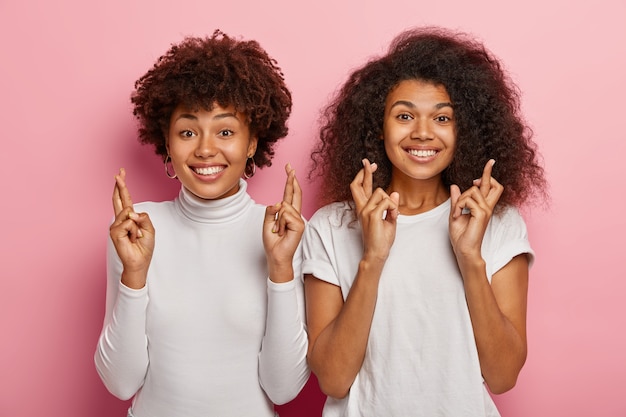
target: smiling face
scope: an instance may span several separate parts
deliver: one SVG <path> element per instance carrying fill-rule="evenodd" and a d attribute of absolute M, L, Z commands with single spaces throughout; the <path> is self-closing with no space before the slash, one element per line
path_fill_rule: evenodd
<path fill-rule="evenodd" d="M 175 173 L 185 188 L 200 198 L 210 200 L 219 199 L 234 195 L 239 190 L 239 180 L 243 175 L 247 158 L 253 156 L 256 150 L 257 139 L 252 137 L 244 114 L 236 112 L 233 106 L 223 108 L 215 103 L 211 111 L 203 110 L 191 111 L 180 106 L 171 114 L 167 146 Z"/>
<path fill-rule="evenodd" d="M 456 137 L 453 106 L 444 86 L 418 80 L 406 80 L 401 82 L 388 94 L 385 105 L 383 132 L 385 151 L 392 164 L 392 183 L 413 182 L 412 180 L 433 181 L 441 183 L 441 174 L 452 161 L 456 146 Z"/>

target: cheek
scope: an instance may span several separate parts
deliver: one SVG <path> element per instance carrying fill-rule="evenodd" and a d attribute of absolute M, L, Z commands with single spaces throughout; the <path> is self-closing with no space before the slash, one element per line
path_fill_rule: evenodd
<path fill-rule="evenodd" d="M 228 155 L 229 159 L 231 159 L 231 162 L 240 161 L 246 161 L 250 152 L 253 148 L 251 146 L 249 142 L 245 141 L 228 143 L 223 149 L 224 154 Z"/>
<path fill-rule="evenodd" d="M 183 163 L 187 158 L 189 154 L 194 150 L 189 146 L 185 146 L 185 144 L 177 141 L 172 141 L 169 146 L 169 153 L 172 160 L 175 165 Z"/>

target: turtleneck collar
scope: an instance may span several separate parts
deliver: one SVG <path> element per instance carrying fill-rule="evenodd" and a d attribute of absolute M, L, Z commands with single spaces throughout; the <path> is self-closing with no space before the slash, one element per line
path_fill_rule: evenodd
<path fill-rule="evenodd" d="M 243 214 L 254 202 L 251 197 L 247 194 L 247 184 L 243 179 L 239 179 L 239 191 L 231 196 L 216 200 L 205 200 L 196 196 L 183 186 L 178 197 L 175 201 L 175 206 L 178 212 L 190 220 L 201 223 L 212 224 L 223 223 L 233 221 Z"/>

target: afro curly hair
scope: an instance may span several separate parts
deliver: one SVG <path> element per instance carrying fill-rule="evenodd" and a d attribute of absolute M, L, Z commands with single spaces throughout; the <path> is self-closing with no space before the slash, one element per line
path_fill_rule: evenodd
<path fill-rule="evenodd" d="M 392 42 L 386 55 L 374 58 L 353 72 L 321 115 L 319 137 L 311 154 L 312 166 L 308 178 L 321 177 L 320 205 L 338 201 L 352 201 L 349 185 L 362 166 L 362 159 L 366 158 L 378 164 L 373 186 L 386 189 L 390 183 L 392 168 L 382 141 L 385 100 L 390 91 L 402 81 L 415 79 L 444 86 L 453 103 L 455 116 L 457 148 L 452 163 L 442 174 L 444 185 L 458 184 L 462 191 L 472 186 L 473 179 L 480 177 L 487 160 L 496 159 L 492 175 L 505 187 L 497 207 L 508 205 L 521 206 L 546 196 L 544 171 L 538 162 L 539 155 L 532 139 L 533 133 L 521 116 L 518 89 L 509 78 L 498 60 L 480 43 L 466 34 L 437 27 L 413 28 L 400 33 Z"/>
<path fill-rule="evenodd" d="M 285 84 L 283 73 L 275 60 L 254 40 L 237 40 L 216 29 L 211 37 L 186 37 L 182 42 L 173 45 L 164 55 L 160 57 L 151 69 L 135 82 L 135 90 L 132 94 L 133 113 L 139 123 L 139 138 L 142 143 L 153 145 L 156 153 L 165 159 L 167 155 L 166 138 L 171 115 L 177 106 L 181 105 L 194 110 L 202 109 L 211 110 L 215 102 L 222 107 L 234 106 L 237 111 L 246 115 L 251 134 L 258 138 L 257 149 L 253 162 L 259 167 L 270 166 L 274 152 L 273 145 L 288 134 L 287 120 L 292 110 L 292 96 Z"/>

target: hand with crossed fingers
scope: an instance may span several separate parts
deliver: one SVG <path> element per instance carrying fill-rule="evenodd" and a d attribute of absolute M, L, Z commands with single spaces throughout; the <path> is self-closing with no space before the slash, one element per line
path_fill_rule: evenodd
<path fill-rule="evenodd" d="M 450 190 L 451 198 L 451 206 L 449 224 L 449 235 L 456 256 L 459 263 L 466 259 L 477 259 L 481 257 L 481 247 L 485 231 L 504 188 L 498 181 L 491 176 L 495 162 L 492 158 L 486 164 L 481 178 L 474 180 L 473 186 L 461 194 L 458 185 L 452 185 Z"/>
<path fill-rule="evenodd" d="M 395 238 L 396 228 L 396 222 L 398 215 L 399 194 L 395 191 L 389 195 L 380 188 L 373 190 L 373 174 L 377 168 L 376 164 L 364 158 L 363 168 L 359 171 L 350 185 L 352 196 L 356 206 L 356 210 L 362 230 L 364 249 L 363 258 L 381 261 L 385 261 Z"/>
<path fill-rule="evenodd" d="M 121 279 L 123 284 L 130 288 L 139 289 L 145 286 L 147 273 L 154 249 L 155 237 L 155 231 L 147 213 L 135 213 L 131 197 L 125 182 L 126 174 L 125 169 L 121 169 L 115 177 L 116 182 L 112 199 L 115 218 L 110 227 L 110 235 L 118 255 L 124 267 Z"/>
<path fill-rule="evenodd" d="M 293 265 L 293 257 L 303 234 L 305 225 L 301 215 L 302 197 L 302 192 L 293 168 L 288 163 L 285 167 L 287 177 L 282 201 L 272 206 L 267 206 L 263 226 L 263 241 L 267 259 L 270 279 L 274 282 L 286 282 L 292 280 L 294 276 Z"/>

